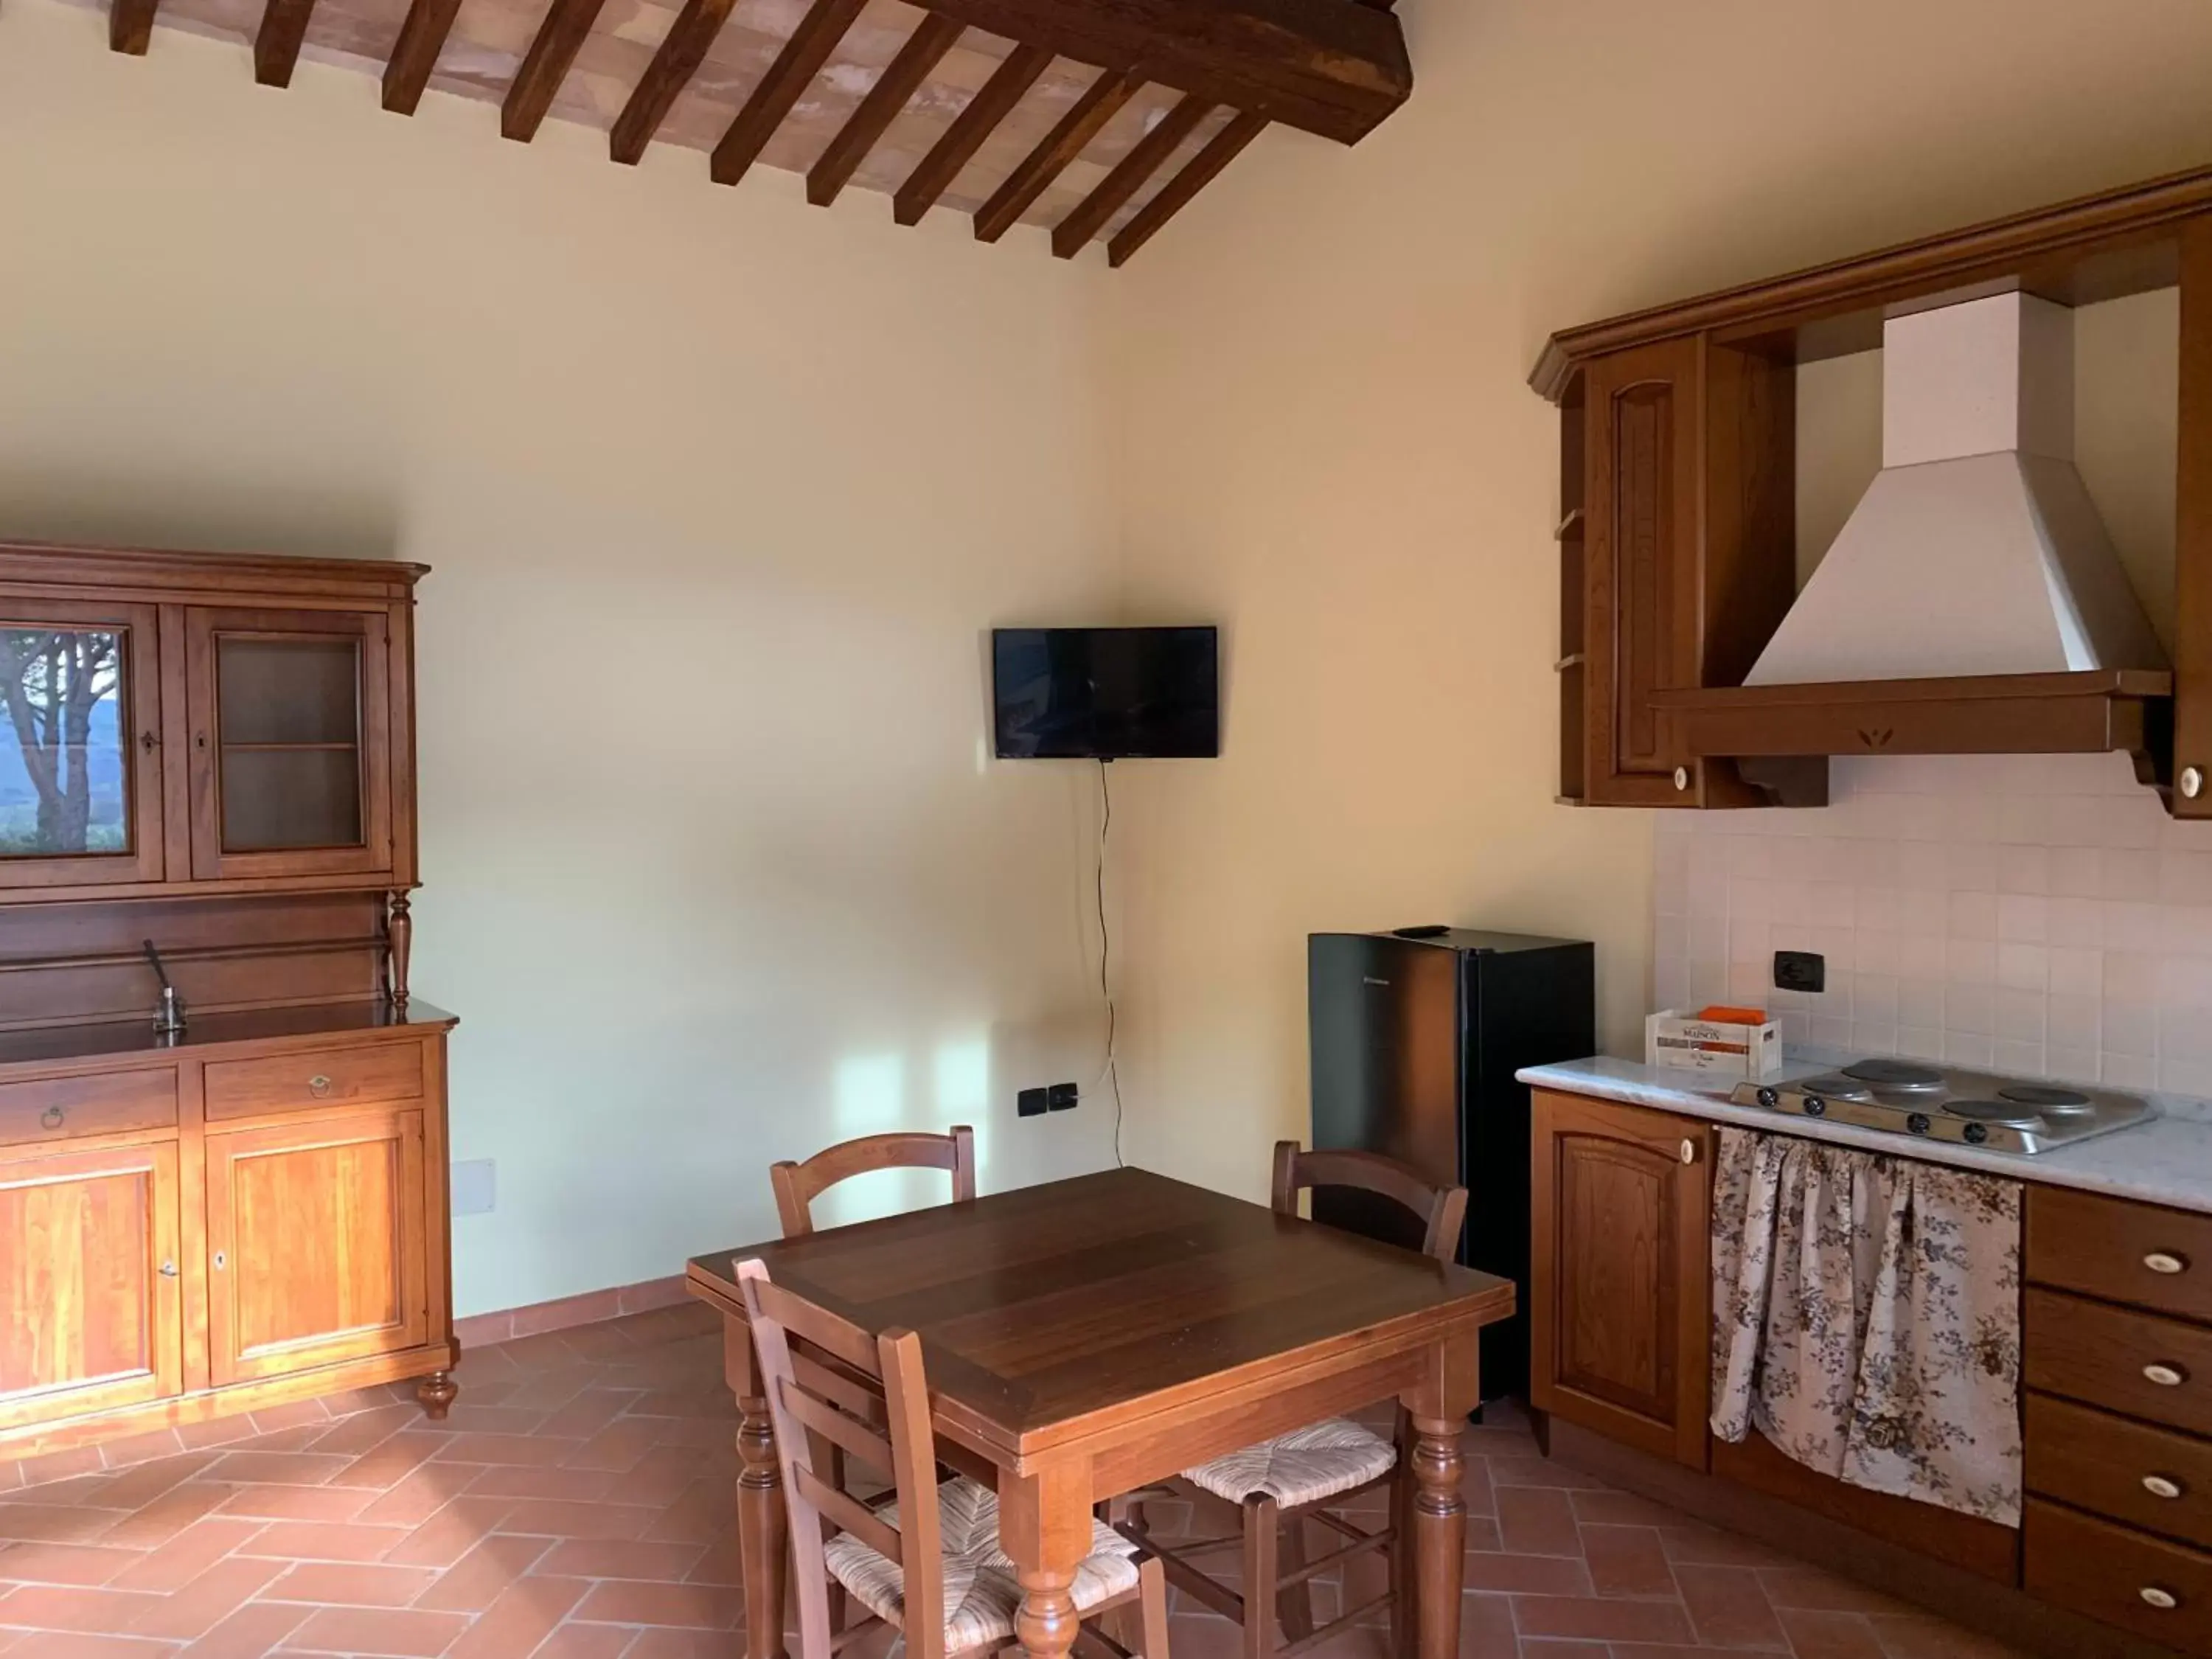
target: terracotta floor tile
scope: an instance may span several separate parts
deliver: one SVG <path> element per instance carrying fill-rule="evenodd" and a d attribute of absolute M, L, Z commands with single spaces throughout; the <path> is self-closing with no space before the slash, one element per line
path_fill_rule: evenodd
<path fill-rule="evenodd" d="M 242 1553 L 291 1559 L 345 1562 L 372 1562 L 382 1559 L 410 1535 L 404 1528 L 309 1522 L 272 1522 L 242 1547 Z"/>
<path fill-rule="evenodd" d="M 1593 1523 L 1581 1527 L 1583 1550 L 1595 1591 L 1601 1596 L 1664 1596 L 1676 1594 L 1676 1585 L 1656 1528 Z"/>
<path fill-rule="evenodd" d="M 1466 1556 L 1462 1583 L 1464 1589 L 1495 1592 L 1578 1596 L 1591 1595 L 1594 1588 L 1582 1559 L 1500 1553 Z"/>
<path fill-rule="evenodd" d="M 1913 1610 L 1898 1600 L 1808 1565 L 1759 1568 L 1759 1577 L 1770 1603 L 1778 1608 L 1794 1608 L 1833 1612 L 1909 1613 Z"/>
<path fill-rule="evenodd" d="M 423 1525 L 464 1492 L 475 1492 L 472 1466 L 440 1468 L 426 1467 L 404 1477 L 382 1493 L 362 1491 L 362 1506 L 350 1517 L 366 1524 L 399 1525 L 412 1528 Z"/>
<path fill-rule="evenodd" d="M 416 1612 L 410 1610 L 326 1607 L 317 1610 L 284 1640 L 284 1649 L 363 1656 L 377 1656 L 379 1659 L 436 1659 L 453 1644 L 469 1622 L 465 1615 Z"/>
<path fill-rule="evenodd" d="M 179 1590 L 258 1534 L 263 1527 L 259 1521 L 213 1516 L 201 1518 L 151 1552 L 112 1582 L 113 1588 L 165 1593 Z"/>
<path fill-rule="evenodd" d="M 646 1396 L 642 1391 L 628 1389 L 588 1389 L 539 1423 L 538 1431 L 558 1437 L 587 1438 L 615 1421 Z"/>
<path fill-rule="evenodd" d="M 36 1659 L 168 1659 L 180 1651 L 178 1644 L 112 1635 L 71 1632 L 40 1632 L 17 1648 L 16 1652 L 27 1655 L 35 1652 Z"/>
<path fill-rule="evenodd" d="M 204 1478 L 210 1481 L 311 1486 L 322 1486 L 345 1468 L 351 1460 L 337 1455 L 255 1450 L 234 1450 L 219 1458 L 204 1472 Z"/>
<path fill-rule="evenodd" d="M 1960 1629 L 1940 1620 L 1925 1614 L 1870 1614 L 1866 1616 L 1889 1659 L 2015 1659 L 2014 1650 L 1996 1640 Z"/>
<path fill-rule="evenodd" d="M 694 1544 L 614 1540 L 569 1540 L 555 1546 L 538 1570 L 554 1576 L 604 1579 L 629 1579 L 676 1583 L 708 1583 L 693 1573 L 704 1554 L 704 1547 Z"/>
<path fill-rule="evenodd" d="M 642 1537 L 665 1517 L 667 1511 L 649 1507 L 618 1503 L 581 1503 L 560 1500 L 525 1500 L 514 1504 L 499 1525 L 499 1531 L 572 1538 L 633 1539 Z"/>
<path fill-rule="evenodd" d="M 625 1653 L 622 1659 L 732 1659 L 732 1644 L 726 1632 L 662 1628 L 639 1632 L 632 1646 Z M 1171 1635 L 1170 1646 L 1176 1659 L 1183 1659 L 1182 1650 L 1176 1646 Z"/>
<path fill-rule="evenodd" d="M 1532 1638 L 1521 1641 L 1518 1650 L 1520 1659 L 1609 1659 L 1615 1653 L 1648 1651 L 1621 1645 L 1568 1638 Z"/>
<path fill-rule="evenodd" d="M 163 1598 L 149 1594 L 118 1591 L 105 1589 L 33 1584 L 17 1587 L 0 1606 L 0 1620 L 9 1625 L 55 1632 L 69 1631 L 118 1634 L 131 1630 L 137 1621 L 159 1607 Z"/>
<path fill-rule="evenodd" d="M 398 1567 L 373 1564 L 342 1564 L 308 1562 L 283 1565 L 281 1575 L 260 1589 L 259 1600 L 361 1607 L 405 1607 L 412 1605 L 438 1580 L 434 1569 Z"/>
<path fill-rule="evenodd" d="M 1558 1636 L 1602 1640 L 1690 1643 L 1693 1629 L 1680 1603 L 1672 1601 L 1638 1601 L 1575 1596 L 1517 1595 L 1513 1599 L 1516 1627 L 1522 1636 Z"/>
<path fill-rule="evenodd" d="M 1758 1573 L 1750 1568 L 1676 1563 L 1673 1570 L 1683 1601 L 1702 1643 L 1709 1647 L 1782 1648 L 1788 1639 L 1761 1587 Z"/>
<path fill-rule="evenodd" d="M 622 1495 L 628 1501 L 646 1501 L 648 1495 L 639 1492 L 627 1477 L 615 1471 L 516 1466 L 491 1466 L 480 1468 L 466 1489 L 472 1494 L 592 1502 L 610 1497 L 619 1482 L 625 1487 Z M 669 1502 L 690 1483 L 688 1475 L 683 1483 L 665 1496 Z M 448 1478 L 441 1471 L 439 1479 Z"/>
<path fill-rule="evenodd" d="M 1462 1597 L 1460 1659 L 1513 1659 L 1516 1653 L 1516 1631 L 1510 1600 L 1505 1596 L 1468 1593 Z"/>
<path fill-rule="evenodd" d="M 85 1542 L 102 1534 L 121 1518 L 113 1511 L 41 1502 L 0 1504 L 0 1540 L 45 1542 Z"/>
<path fill-rule="evenodd" d="M 181 1650 L 178 1659 L 262 1659 L 284 1638 L 315 1611 L 306 1606 L 254 1602 L 240 1608 L 198 1640 Z"/>
<path fill-rule="evenodd" d="M 532 1577 L 507 1589 L 482 1614 L 450 1650 L 450 1659 L 507 1659 L 533 1653 L 584 1596 L 589 1588 L 584 1582 L 551 1577 Z"/>
<path fill-rule="evenodd" d="M 1503 1549 L 1514 1554 L 1581 1557 L 1582 1538 L 1568 1493 L 1557 1488 L 1502 1487 L 1496 1491 L 1497 1515 Z"/>
<path fill-rule="evenodd" d="M 743 1601 L 739 1592 L 714 1587 L 630 1581 L 609 1581 L 598 1583 L 576 1610 L 576 1619 L 586 1622 L 685 1626 L 723 1630 L 736 1628 Z"/>
<path fill-rule="evenodd" d="M 434 1610 L 478 1613 L 489 1607 L 552 1548 L 550 1540 L 538 1536 L 496 1535 L 484 1539 L 451 1567 L 436 1576 L 435 1582 L 413 1605 Z"/>
<path fill-rule="evenodd" d="M 493 1531 L 513 1507 L 509 1499 L 474 1499 L 465 1495 L 450 1501 L 382 1558 L 392 1564 L 448 1567 L 458 1562 Z"/>
<path fill-rule="evenodd" d="M 105 1507 L 136 1510 L 210 1466 L 220 1454 L 204 1451 L 184 1453 L 142 1463 L 124 1471 L 103 1490 L 101 1496 Z"/>
<path fill-rule="evenodd" d="M 1790 1639 L 1795 1659 L 1887 1659 L 1878 1637 L 1865 1616 L 1856 1613 L 1814 1609 L 1781 1608 L 1777 1615 Z"/>
<path fill-rule="evenodd" d="M 167 1491 L 133 1515 L 123 1516 L 98 1535 L 102 1545 L 153 1548 L 173 1539 L 217 1508 L 229 1494 L 231 1489 L 222 1486 L 187 1483 Z"/>
<path fill-rule="evenodd" d="M 493 1433 L 469 1432 L 451 1436 L 433 1456 L 437 1463 L 464 1463 L 559 1466 L 568 1463 L 584 1443 L 580 1440 L 555 1438 L 535 1433 Z"/>
<path fill-rule="evenodd" d="M 233 1556 L 218 1561 L 190 1583 L 156 1599 L 156 1606 L 143 1614 L 132 1626 L 132 1633 L 193 1640 L 208 1633 L 284 1571 L 285 1562 Z"/>
<path fill-rule="evenodd" d="M 377 1495 L 371 1492 L 315 1486 L 271 1486 L 258 1484 L 229 1488 L 216 1510 L 218 1516 L 263 1520 L 300 1520 L 340 1522 L 354 1520 Z"/>
<path fill-rule="evenodd" d="M 88 1545 L 22 1543 L 0 1546 L 0 1582 L 43 1583 L 92 1587 L 108 1583 L 122 1571 L 145 1560 L 143 1552 Z"/>
<path fill-rule="evenodd" d="M 422 1419 L 419 1407 L 413 1405 L 396 1403 L 357 1412 L 333 1424 L 307 1448 L 311 1452 L 360 1455 Z"/>
<path fill-rule="evenodd" d="M 1660 1527 L 1662 1544 L 1670 1560 L 1679 1564 L 1762 1567 L 1796 1565 L 1787 1557 L 1764 1544 L 1746 1536 L 1679 1520 L 1674 1524 Z"/>
<path fill-rule="evenodd" d="M 529 1659 L 625 1659 L 628 1651 L 638 1638 L 638 1632 L 624 1626 L 565 1624 L 560 1626 L 529 1656 Z"/>

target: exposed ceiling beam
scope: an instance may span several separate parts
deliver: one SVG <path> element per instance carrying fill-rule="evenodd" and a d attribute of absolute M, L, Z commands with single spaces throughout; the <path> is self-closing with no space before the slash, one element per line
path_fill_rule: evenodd
<path fill-rule="evenodd" d="M 934 147 L 894 196 L 894 219 L 902 225 L 919 223 L 994 130 L 1014 108 L 1052 61 L 1053 52 L 1037 46 L 1018 46 L 969 100 Z"/>
<path fill-rule="evenodd" d="M 1188 94 L 1133 149 L 1095 189 L 1053 232 L 1053 246 L 1056 257 L 1070 258 L 1085 248 L 1120 209 L 1143 186 L 1218 106 L 1208 100 Z"/>
<path fill-rule="evenodd" d="M 919 27 L 826 149 L 808 175 L 807 192 L 810 202 L 823 207 L 831 204 L 925 79 L 963 33 L 965 26 L 936 13 L 926 13 Z"/>
<path fill-rule="evenodd" d="M 461 0 L 412 0 L 382 77 L 382 106 L 386 111 L 408 115 L 414 114 L 458 13 Z"/>
<path fill-rule="evenodd" d="M 1058 56 L 1127 73 L 1346 143 L 1356 142 L 1410 96 L 1413 79 L 1401 21 L 1389 10 L 1347 0 L 920 0 L 926 7 L 992 33 L 1050 49 Z"/>
<path fill-rule="evenodd" d="M 144 55 L 148 49 L 158 0 L 112 0 L 109 17 L 111 50 L 131 55 Z"/>
<path fill-rule="evenodd" d="M 601 9 L 604 0 L 554 0 L 502 104 L 501 131 L 505 137 L 526 143 L 532 139 Z"/>
<path fill-rule="evenodd" d="M 258 83 L 281 88 L 289 84 L 313 9 L 313 0 L 269 0 L 254 43 L 255 78 Z"/>
<path fill-rule="evenodd" d="M 1125 105 L 1143 83 L 1135 77 L 1111 70 L 1103 72 L 1050 133 L 1030 153 L 974 216 L 976 239 L 991 243 L 1000 239 Z"/>
<path fill-rule="evenodd" d="M 629 166 L 639 162 L 679 94 L 695 75 L 732 9 L 736 0 L 688 0 L 615 125 L 610 139 L 612 160 Z"/>
<path fill-rule="evenodd" d="M 1109 265 L 1121 267 L 1270 125 L 1265 117 L 1241 112 L 1210 140 L 1111 240 L 1109 245 Z"/>
<path fill-rule="evenodd" d="M 744 176 L 865 7 L 866 0 L 817 0 L 711 155 L 710 175 L 717 184 L 735 185 Z"/>

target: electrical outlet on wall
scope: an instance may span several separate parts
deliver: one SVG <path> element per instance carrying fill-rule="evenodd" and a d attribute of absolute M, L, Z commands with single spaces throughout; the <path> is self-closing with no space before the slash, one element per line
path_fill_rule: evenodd
<path fill-rule="evenodd" d="M 453 1163 L 450 1170 L 451 1212 L 454 1217 L 492 1212 L 496 1206 L 495 1161 L 484 1159 Z"/>
<path fill-rule="evenodd" d="M 1018 1091 L 1017 1103 L 1018 1115 L 1024 1118 L 1043 1115 L 1048 1109 L 1048 1091 L 1042 1087 L 1025 1088 Z"/>
<path fill-rule="evenodd" d="M 1072 1109 L 1079 1103 L 1080 1093 L 1079 1085 L 1072 1081 L 1053 1085 L 1048 1091 L 1048 1103 L 1049 1109 L 1055 1111 Z"/>
<path fill-rule="evenodd" d="M 1818 953 L 1778 950 L 1774 956 L 1773 982 L 1776 988 L 1816 994 L 1825 991 L 1825 957 Z"/>

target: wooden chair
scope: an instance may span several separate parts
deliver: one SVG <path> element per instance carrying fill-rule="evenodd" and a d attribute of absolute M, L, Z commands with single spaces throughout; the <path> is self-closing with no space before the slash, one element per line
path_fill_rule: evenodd
<path fill-rule="evenodd" d="M 1023 1594 L 999 1539 L 995 1490 L 962 1475 L 940 1483 L 920 1337 L 908 1329 L 876 1336 L 773 1284 L 757 1258 L 736 1265 L 775 1435 L 787 1509 L 802 1659 L 828 1659 L 854 1638 L 885 1622 L 900 1630 L 912 1659 L 994 1654 L 1018 1644 L 1014 1625 Z M 1093 1553 L 1079 1567 L 1071 1592 L 1081 1616 L 1139 1612 L 1141 1650 L 1132 1650 L 1112 1634 L 1087 1628 L 1082 1635 L 1120 1659 L 1168 1659 L 1165 1587 L 1161 1566 L 1103 1523 L 1094 1523 Z M 895 1502 L 868 1506 L 816 1471 L 817 1448 L 827 1443 L 887 1474 Z M 844 1629 L 832 1616 L 833 1580 L 872 1615 Z"/>
<path fill-rule="evenodd" d="M 1408 1528 L 1410 1429 L 1402 1407 L 1389 1440 L 1345 1419 L 1313 1425 L 1183 1472 L 1164 1486 L 1115 1501 L 1110 1508 L 1120 1532 L 1159 1558 L 1173 1585 L 1243 1625 L 1245 1659 L 1290 1659 L 1326 1641 L 1386 1601 L 1389 1605 L 1394 1651 L 1407 1652 L 1406 1614 L 1412 1571 Z M 1395 1200 L 1423 1221 L 1423 1253 L 1444 1262 L 1456 1256 L 1467 1200 L 1464 1187 L 1435 1188 L 1396 1160 L 1366 1152 L 1304 1152 L 1292 1140 L 1276 1145 L 1272 1200 L 1278 1213 L 1297 1215 L 1300 1192 L 1316 1187 L 1352 1188 Z M 1145 1516 L 1146 1497 L 1218 1498 L 1242 1506 L 1240 1533 L 1170 1547 L 1154 1536 Z M 1316 1628 L 1310 1582 L 1317 1574 L 1376 1549 L 1388 1552 L 1389 1589 Z M 1353 1500 L 1385 1486 L 1391 1491 L 1387 1524 L 1368 1531 L 1340 1512 Z M 1193 1559 L 1241 1548 L 1243 1595 L 1199 1570 Z M 1310 1521 L 1347 1541 L 1309 1559 L 1303 1530 Z"/>
<path fill-rule="evenodd" d="M 802 1163 L 786 1160 L 773 1164 L 770 1172 L 783 1235 L 787 1240 L 813 1232 L 810 1206 L 824 1190 L 854 1176 L 890 1168 L 935 1168 L 950 1171 L 955 1203 L 976 1198 L 973 1127 L 957 1125 L 943 1135 L 916 1132 L 880 1134 L 834 1145 Z"/>

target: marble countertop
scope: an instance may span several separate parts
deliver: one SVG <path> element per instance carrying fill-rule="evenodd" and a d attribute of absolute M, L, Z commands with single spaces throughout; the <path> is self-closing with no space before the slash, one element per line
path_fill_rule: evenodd
<path fill-rule="evenodd" d="M 2161 1115 L 2145 1123 L 2034 1156 L 1978 1149 L 1736 1105 L 1728 1098 L 1728 1082 L 1697 1079 L 1684 1072 L 1601 1056 L 1521 1069 L 1518 1079 L 1534 1085 L 1776 1133 L 1781 1133 L 1996 1174 L 2014 1179 L 2073 1188 L 2212 1214 L 2212 1110 L 2203 1102 L 2152 1096 Z M 1808 1060 L 1787 1066 L 1782 1076 L 1803 1076 L 1830 1068 L 1832 1062 Z"/>

